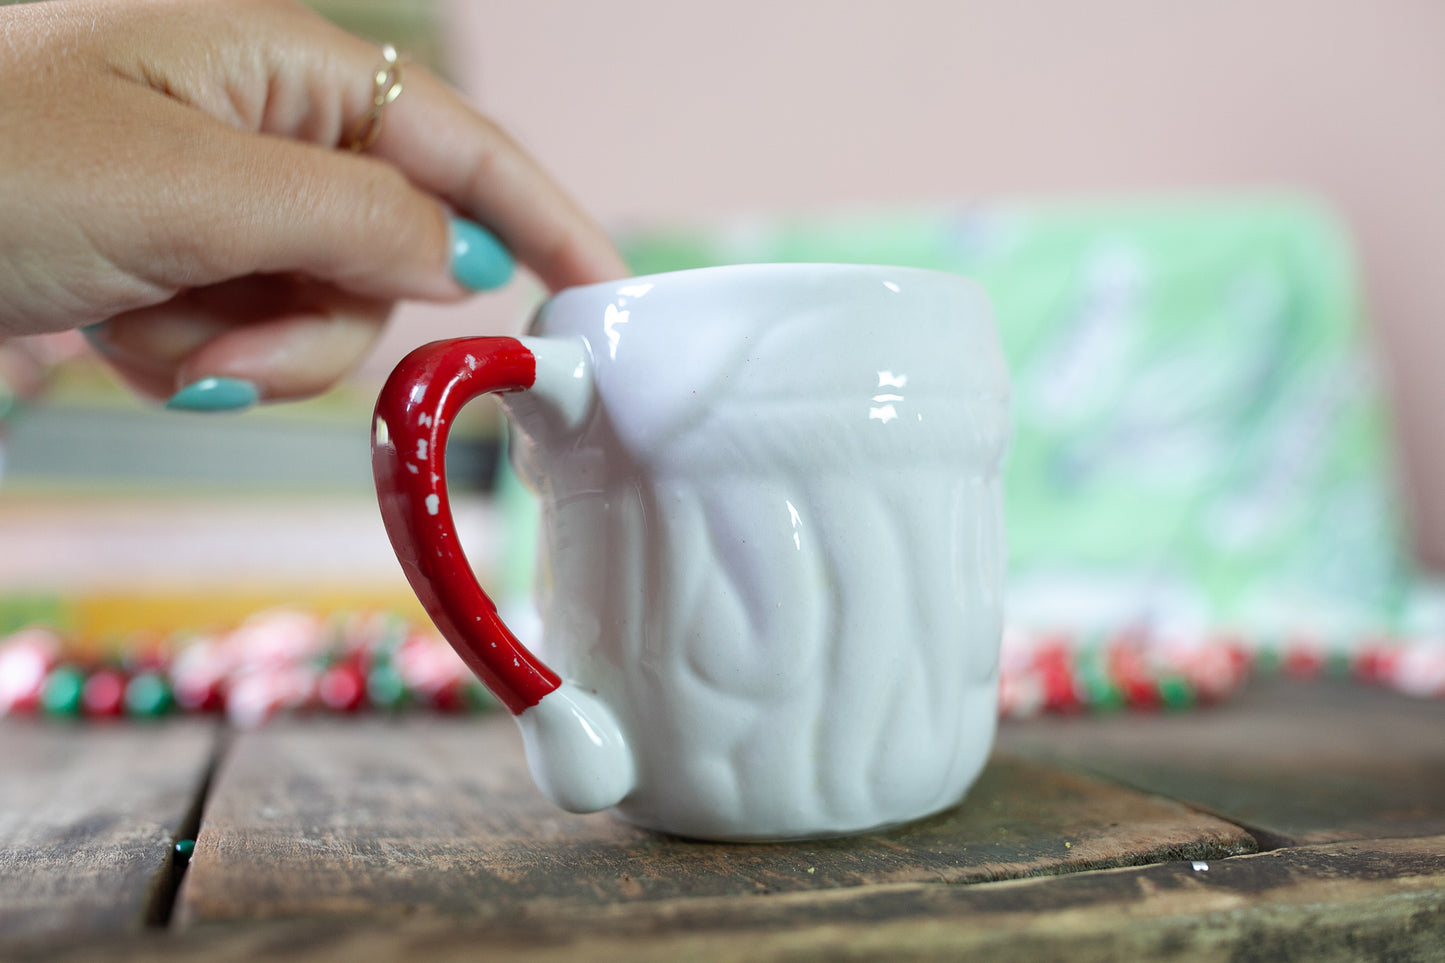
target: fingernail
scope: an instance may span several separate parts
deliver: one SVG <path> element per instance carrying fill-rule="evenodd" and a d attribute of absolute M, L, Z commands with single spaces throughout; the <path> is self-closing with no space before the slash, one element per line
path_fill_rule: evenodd
<path fill-rule="evenodd" d="M 180 390 L 166 402 L 165 407 L 172 410 L 195 411 L 238 411 L 255 405 L 259 399 L 259 390 L 251 382 L 239 379 L 222 377 L 208 377 L 195 382 Z"/>
<path fill-rule="evenodd" d="M 104 356 L 110 356 L 113 352 L 113 347 L 105 338 L 105 334 L 108 328 L 109 321 L 101 321 L 81 328 L 80 330 L 89 345 L 96 351 Z"/>
<path fill-rule="evenodd" d="M 472 291 L 492 290 L 505 285 L 513 275 L 515 264 L 511 254 L 491 232 L 473 222 L 459 218 L 451 218 L 450 223 L 451 265 L 454 278 L 462 285 Z"/>

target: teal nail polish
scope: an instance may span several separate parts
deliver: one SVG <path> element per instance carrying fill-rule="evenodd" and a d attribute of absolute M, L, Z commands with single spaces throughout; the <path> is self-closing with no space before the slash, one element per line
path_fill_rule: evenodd
<path fill-rule="evenodd" d="M 221 377 L 209 377 L 192 383 L 175 394 L 164 406 L 169 409 L 191 411 L 234 411 L 252 407 L 259 399 L 259 392 L 255 385 L 245 380 Z"/>
<path fill-rule="evenodd" d="M 81 327 L 80 331 L 90 346 L 96 351 L 104 356 L 109 356 L 112 352 L 111 346 L 104 336 L 109 324 L 108 320 Z"/>
<path fill-rule="evenodd" d="M 453 275 L 458 282 L 469 290 L 480 291 L 499 288 L 509 281 L 514 271 L 515 263 L 510 253 L 493 234 L 475 223 L 461 218 L 451 218 L 450 223 L 451 263 Z"/>

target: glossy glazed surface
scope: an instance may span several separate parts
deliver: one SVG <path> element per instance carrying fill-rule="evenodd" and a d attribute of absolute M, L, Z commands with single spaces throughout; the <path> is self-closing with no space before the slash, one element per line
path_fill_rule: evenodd
<path fill-rule="evenodd" d="M 383 521 L 407 579 L 433 621 L 470 668 L 513 713 L 521 712 L 558 687 L 560 680 L 521 645 L 502 622 L 493 603 L 477 584 L 456 533 L 446 486 L 446 448 L 451 424 L 461 407 L 481 394 L 525 390 L 533 385 L 537 368 L 535 355 L 511 338 L 470 338 L 429 344 L 410 353 L 390 376 L 379 397 L 373 418 L 372 439 L 373 472 Z"/>
<path fill-rule="evenodd" d="M 956 277 L 906 269 L 826 265 L 758 265 L 680 272 L 564 291 L 542 308 L 524 345 L 537 359 L 534 385 L 502 399 L 524 438 L 518 464 L 542 497 L 544 552 L 538 589 L 545 629 L 538 651 L 567 683 L 520 716 L 539 786 L 570 809 L 613 805 L 629 821 L 685 835 L 723 839 L 795 838 L 856 832 L 920 817 L 958 802 L 981 768 L 993 736 L 1004 551 L 998 470 L 1008 434 L 1006 376 L 986 302 L 977 287 Z"/>

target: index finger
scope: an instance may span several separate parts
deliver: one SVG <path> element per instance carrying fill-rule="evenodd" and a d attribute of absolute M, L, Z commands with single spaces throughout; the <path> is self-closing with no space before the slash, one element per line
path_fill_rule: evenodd
<path fill-rule="evenodd" d="M 551 290 L 627 276 L 629 269 L 605 234 L 513 139 L 440 80 L 419 65 L 403 65 L 403 92 L 386 110 L 379 135 L 367 152 L 398 166 L 415 185 L 447 200 L 466 216 L 490 228 Z"/>
<path fill-rule="evenodd" d="M 256 1 L 250 4 L 116 5 L 113 28 L 125 28 L 106 59 L 117 73 L 247 133 L 258 132 L 329 148 L 342 147 L 373 103 L 377 70 L 384 65 L 382 48 L 345 31 L 297 4 Z M 414 188 L 450 203 L 461 215 L 495 232 L 514 255 L 553 289 L 619 277 L 629 272 L 607 236 L 511 138 L 428 70 L 403 58 L 400 67 L 401 92 L 381 109 L 379 133 L 365 154 L 404 175 Z M 317 159 L 294 154 L 290 163 L 315 165 Z"/>

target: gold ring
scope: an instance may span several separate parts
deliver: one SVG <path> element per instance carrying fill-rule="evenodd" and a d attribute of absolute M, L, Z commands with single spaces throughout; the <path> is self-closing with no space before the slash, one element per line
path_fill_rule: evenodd
<path fill-rule="evenodd" d="M 363 152 L 372 145 L 380 134 L 384 108 L 399 96 L 402 90 L 402 72 L 396 49 L 390 43 L 382 46 L 383 63 L 373 73 L 373 92 L 370 107 L 353 128 L 346 145 L 353 152 Z"/>

